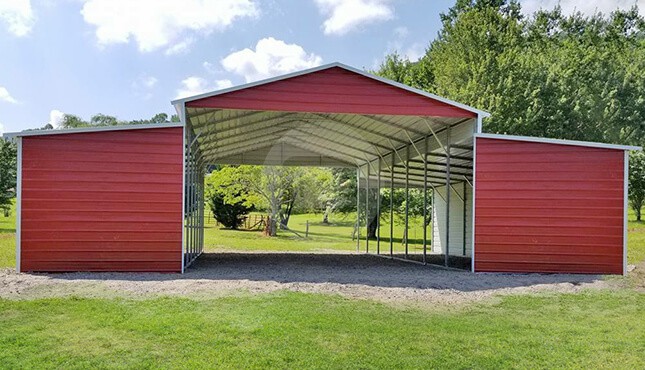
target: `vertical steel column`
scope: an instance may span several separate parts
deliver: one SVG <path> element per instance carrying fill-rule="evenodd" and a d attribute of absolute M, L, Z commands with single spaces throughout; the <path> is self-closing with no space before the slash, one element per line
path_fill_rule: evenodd
<path fill-rule="evenodd" d="M 464 181 L 463 184 L 463 256 L 466 256 L 466 235 L 467 227 L 466 223 L 467 219 L 467 190 L 466 181 Z"/>
<path fill-rule="evenodd" d="M 390 257 L 393 257 L 393 239 L 394 235 L 393 220 L 394 206 L 393 202 L 394 194 L 394 171 L 395 159 L 394 152 L 391 153 L 392 157 L 391 162 L 392 164 L 390 172 L 390 229 Z"/>
<path fill-rule="evenodd" d="M 451 126 L 449 125 L 446 133 L 447 137 L 446 150 L 446 234 L 444 250 L 444 265 L 447 266 L 449 265 L 449 261 L 450 223 L 450 216 L 451 180 L 451 170 L 450 166 L 451 156 Z"/>
<path fill-rule="evenodd" d="M 378 162 L 377 177 L 377 190 L 376 194 L 377 198 L 376 221 L 377 222 L 376 227 L 377 227 L 376 231 L 377 237 L 377 254 L 380 254 L 380 228 L 381 194 L 380 192 L 381 188 L 381 168 L 382 164 L 379 156 Z"/>
<path fill-rule="evenodd" d="M 432 190 L 431 205 L 431 234 L 430 251 L 432 252 L 434 249 L 435 233 L 434 235 L 435 223 L 435 203 L 436 189 L 434 186 Z"/>
<path fill-rule="evenodd" d="M 409 171 L 410 149 L 409 145 L 406 149 L 406 162 L 405 185 L 405 203 L 406 201 L 405 208 L 405 258 L 408 259 L 409 239 Z"/>
<path fill-rule="evenodd" d="M 356 223 L 356 238 L 357 242 L 356 247 L 357 254 L 360 250 L 360 167 L 361 166 L 357 167 L 356 176 L 357 176 L 356 181 L 356 203 L 356 210 L 357 214 Z"/>
<path fill-rule="evenodd" d="M 366 221 L 366 253 L 369 253 L 369 230 L 370 226 L 369 213 L 369 193 L 370 171 L 370 165 L 368 161 L 366 164 L 366 189 L 365 187 L 366 193 L 365 191 L 366 197 L 365 203 L 366 209 L 366 213 L 365 217 Z"/>
<path fill-rule="evenodd" d="M 428 190 L 427 181 L 428 181 L 427 176 L 428 169 L 427 165 L 428 139 L 427 136 L 424 140 L 425 149 L 423 158 L 424 170 L 423 201 L 423 259 L 423 263 L 426 264 L 427 262 L 427 227 L 426 223 L 427 217 L 427 210 L 428 200 L 427 194 Z"/>

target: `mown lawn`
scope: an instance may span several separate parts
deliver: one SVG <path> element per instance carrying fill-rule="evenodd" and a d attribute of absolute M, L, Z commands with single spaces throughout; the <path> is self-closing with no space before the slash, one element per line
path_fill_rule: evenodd
<path fill-rule="evenodd" d="M 206 222 L 205 243 L 206 251 L 231 250 L 241 250 L 250 251 L 254 250 L 287 251 L 322 251 L 327 250 L 356 251 L 356 241 L 351 239 L 355 223 L 355 214 L 332 216 L 329 224 L 322 224 L 322 214 L 306 214 L 292 215 L 289 224 L 289 228 L 298 234 L 288 231 L 280 230 L 276 238 L 264 237 L 260 231 L 246 231 L 226 230 L 215 224 L 214 220 L 207 215 Z M 409 222 L 410 226 L 408 247 L 410 253 L 422 253 L 422 239 L 423 233 L 422 218 L 411 218 Z M 395 220 L 393 246 L 394 251 L 402 252 L 406 249 L 403 243 L 404 224 Z M 389 251 L 389 241 L 390 229 L 389 222 L 383 222 L 381 226 L 381 249 Z M 363 224 L 361 231 L 360 251 L 365 251 L 365 226 Z M 369 245 L 371 251 L 375 252 L 377 247 L 377 240 L 370 240 Z M 309 222 L 309 236 L 305 239 L 306 223 Z M 431 231 L 431 226 L 428 226 L 428 246 L 430 245 Z"/>
<path fill-rule="evenodd" d="M 149 300 L 55 299 L 24 301 L 0 301 L 0 366 L 6 368 L 177 368 L 491 368 L 574 368 L 643 369 L 645 363 L 645 295 L 634 293 L 586 293 L 573 295 L 523 296 L 506 297 L 498 304 L 480 304 L 450 311 L 394 308 L 386 305 L 331 296 L 281 292 L 254 296 L 222 298 L 204 301 L 170 298 Z"/>
<path fill-rule="evenodd" d="M 16 250 L 15 239 L 15 229 L 16 225 L 15 220 L 15 203 L 8 218 L 6 217 L 0 211 L 0 267 L 15 267 L 15 254 Z"/>

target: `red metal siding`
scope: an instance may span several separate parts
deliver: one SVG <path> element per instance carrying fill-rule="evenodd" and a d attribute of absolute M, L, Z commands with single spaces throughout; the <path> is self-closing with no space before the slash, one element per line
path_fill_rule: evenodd
<path fill-rule="evenodd" d="M 599 273 L 622 274 L 623 260 L 624 152 L 620 150 L 482 138 L 476 138 L 476 150 L 475 271 Z"/>
<path fill-rule="evenodd" d="M 476 117 L 475 113 L 396 87 L 338 67 L 327 69 L 215 96 L 188 102 L 187 107 L 240 109 L 257 110 L 328 113 L 369 114 L 410 115 L 454 117 Z"/>
<path fill-rule="evenodd" d="M 23 137 L 22 142 L 21 271 L 145 271 L 180 272 L 182 253 L 182 182 L 183 134 L 182 127 L 132 130 Z"/>

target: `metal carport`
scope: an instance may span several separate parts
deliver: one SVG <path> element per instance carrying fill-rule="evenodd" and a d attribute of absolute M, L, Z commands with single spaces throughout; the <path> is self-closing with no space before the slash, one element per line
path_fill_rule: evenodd
<path fill-rule="evenodd" d="M 209 164 L 234 164 L 349 167 L 356 167 L 361 189 L 376 205 L 378 214 L 381 207 L 378 189 L 382 187 L 424 188 L 426 196 L 429 188 L 436 190 L 435 205 L 445 222 L 438 222 L 435 228 L 433 252 L 445 254 L 444 263 L 448 264 L 449 255 L 467 256 L 471 249 L 472 199 L 473 135 L 480 130 L 482 120 L 488 113 L 337 63 L 319 67 L 258 82 L 173 101 L 178 113 L 186 125 L 187 200 L 186 251 L 185 265 L 189 264 L 202 252 L 201 223 L 203 218 L 194 204 L 202 198 L 204 170 Z M 392 256 L 392 238 L 388 241 L 389 247 L 381 248 L 380 232 L 371 250 L 366 236 L 366 251 Z M 423 232 L 424 248 L 419 262 L 426 263 L 428 236 Z M 450 209 L 460 213 L 458 219 L 451 215 Z M 453 191 L 441 191 L 448 183 Z M 371 209 L 365 204 L 367 218 Z M 451 224 L 456 232 L 450 234 Z M 425 202 L 432 201 L 425 196 Z"/>

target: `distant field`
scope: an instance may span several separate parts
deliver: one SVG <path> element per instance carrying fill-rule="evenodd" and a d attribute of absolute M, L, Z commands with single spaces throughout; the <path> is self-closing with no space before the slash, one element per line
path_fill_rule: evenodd
<path fill-rule="evenodd" d="M 356 220 L 356 213 L 347 215 L 333 215 L 330 219 L 330 223 L 326 225 L 322 223 L 322 214 L 306 214 L 292 215 L 289 224 L 289 228 L 298 234 L 280 229 L 276 238 L 264 237 L 260 231 L 237 231 L 223 229 L 215 224 L 214 220 L 207 214 L 207 220 L 205 236 L 205 246 L 208 251 L 227 250 L 235 249 L 239 250 L 304 251 L 320 251 L 329 250 L 356 251 L 357 245 L 356 240 L 351 240 Z M 410 226 L 408 247 L 410 253 L 422 253 L 423 249 L 422 239 L 423 233 L 422 218 L 418 217 L 409 221 Z M 405 247 L 403 243 L 404 225 L 395 221 L 394 228 L 393 250 L 399 252 L 405 251 Z M 382 221 L 381 228 L 381 250 L 389 250 L 389 241 L 390 229 L 389 222 Z M 360 231 L 360 250 L 364 252 L 366 247 L 365 238 L 366 230 L 364 224 Z M 377 240 L 370 240 L 369 245 L 370 251 L 375 252 L 377 247 Z M 304 239 L 307 221 L 309 222 L 309 237 Z M 431 234 L 431 224 L 427 230 L 429 249 Z"/>

